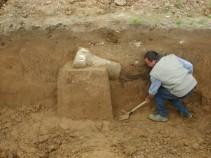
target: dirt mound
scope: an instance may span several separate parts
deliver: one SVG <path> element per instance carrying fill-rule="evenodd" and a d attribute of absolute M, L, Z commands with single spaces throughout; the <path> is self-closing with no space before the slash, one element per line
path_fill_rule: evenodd
<path fill-rule="evenodd" d="M 158 1 L 150 0 L 124 0 L 120 1 L 116 0 L 88 0 L 90 1 L 82 0 L 78 1 L 74 0 L 59 0 L 55 1 L 51 0 L 45 1 L 39 0 L 33 1 L 35 0 L 10 0 L 7 5 L 4 9 L 4 14 L 13 13 L 19 14 L 17 15 L 26 18 L 33 16 L 50 16 L 65 15 L 70 16 L 74 15 L 81 16 L 93 16 L 111 13 L 111 12 L 124 11 L 130 12 L 133 11 L 138 11 L 143 13 L 141 14 L 166 14 L 179 17 L 185 16 L 194 17 L 192 16 L 207 15 L 207 17 L 210 13 L 210 4 L 209 0 L 205 0 L 201 1 L 195 0 L 190 1 L 184 0 L 156 0 Z M 5 2 L 5 0 L 2 1 Z"/>
<path fill-rule="evenodd" d="M 73 0 L 59 0 L 55 1 L 51 0 L 47 1 L 37 0 L 9 0 L 6 5 L 0 11 L 0 32 L 5 33 L 16 31 L 38 29 L 45 30 L 47 29 L 52 31 L 56 28 L 61 27 L 64 29 L 72 30 L 72 24 L 77 25 L 80 31 L 84 29 L 79 27 L 84 24 L 91 29 L 99 25 L 106 25 L 109 29 L 112 25 L 117 24 L 123 21 L 123 23 L 120 28 L 127 24 L 138 26 L 141 25 L 146 25 L 152 27 L 173 28 L 181 28 L 185 29 L 189 28 L 211 28 L 210 24 L 211 18 L 210 0 L 197 1 L 199 0 L 160 0 L 156 1 L 152 0 L 123 0 L 123 3 L 118 1 L 110 0 L 102 1 L 104 0 L 92 0 L 88 1 L 84 0 L 77 1 Z M 112 22 L 112 24 L 107 25 L 108 22 Z"/>

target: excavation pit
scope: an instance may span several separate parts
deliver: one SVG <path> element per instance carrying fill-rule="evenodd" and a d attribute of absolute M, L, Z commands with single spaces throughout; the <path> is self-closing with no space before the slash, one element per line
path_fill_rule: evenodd
<path fill-rule="evenodd" d="M 142 157 L 146 155 L 150 157 L 161 157 L 164 152 L 166 157 L 210 157 L 210 145 L 211 119 L 210 115 L 211 95 L 210 89 L 211 61 L 210 45 L 211 41 L 210 30 L 198 30 L 190 31 L 175 29 L 154 29 L 138 26 L 128 26 L 124 29 L 103 27 L 92 29 L 83 26 L 83 31 L 78 31 L 80 25 L 70 27 L 74 30 L 66 30 L 59 28 L 44 30 L 20 30 L 0 37 L 0 134 L 1 138 L 0 147 L 0 157 L 84 157 L 98 158 L 99 156 L 119 158 L 136 157 Z M 192 62 L 194 67 L 194 75 L 199 83 L 195 92 L 184 102 L 193 114 L 193 119 L 184 121 L 178 114 L 176 110 L 167 104 L 170 114 L 168 122 L 164 124 L 154 123 L 147 119 L 149 114 L 154 110 L 154 102 L 144 106 L 130 116 L 130 119 L 123 122 L 117 121 L 121 113 L 129 110 L 143 101 L 146 95 L 149 82 L 148 71 L 143 62 L 143 56 L 146 51 L 152 49 L 162 53 L 174 53 Z M 76 53 L 80 47 L 88 48 L 93 54 L 106 59 L 120 63 L 123 68 L 119 79 L 109 80 L 105 68 L 95 68 L 75 69 L 71 67 Z M 161 149 L 156 147 L 161 145 Z"/>

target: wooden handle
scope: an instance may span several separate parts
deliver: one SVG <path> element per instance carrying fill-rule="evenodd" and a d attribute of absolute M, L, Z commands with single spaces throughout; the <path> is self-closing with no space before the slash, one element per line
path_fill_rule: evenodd
<path fill-rule="evenodd" d="M 148 102 L 144 101 L 138 105 L 131 110 L 130 113 L 134 112 L 135 111 L 147 103 Z"/>

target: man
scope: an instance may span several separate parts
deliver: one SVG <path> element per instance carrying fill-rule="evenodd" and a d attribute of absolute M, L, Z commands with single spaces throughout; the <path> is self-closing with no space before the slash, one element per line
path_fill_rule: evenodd
<path fill-rule="evenodd" d="M 189 95 L 195 87 L 196 87 L 197 83 L 196 79 L 192 76 L 193 70 L 193 65 L 188 61 L 176 56 L 176 55 L 172 54 L 165 56 L 161 57 L 157 52 L 153 51 L 147 51 L 144 57 L 144 60 L 147 66 L 151 68 L 150 75 L 151 84 L 148 91 L 148 95 L 145 100 L 148 104 L 152 98 L 155 98 L 156 104 L 156 109 L 155 113 L 149 115 L 149 119 L 156 121 L 164 122 L 168 121 L 168 112 L 165 106 L 165 101 L 169 100 L 172 104 L 177 109 L 181 116 L 188 118 L 192 118 L 192 114 L 188 110 L 183 104 L 182 99 Z"/>

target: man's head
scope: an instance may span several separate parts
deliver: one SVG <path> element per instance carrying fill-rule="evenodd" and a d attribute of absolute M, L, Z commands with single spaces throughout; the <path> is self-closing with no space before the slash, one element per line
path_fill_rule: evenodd
<path fill-rule="evenodd" d="M 154 68 L 154 64 L 155 65 L 158 60 L 159 62 L 160 56 L 156 51 L 147 51 L 145 55 L 144 56 L 144 60 L 147 65 L 148 66 L 152 68 L 153 66 Z"/>

